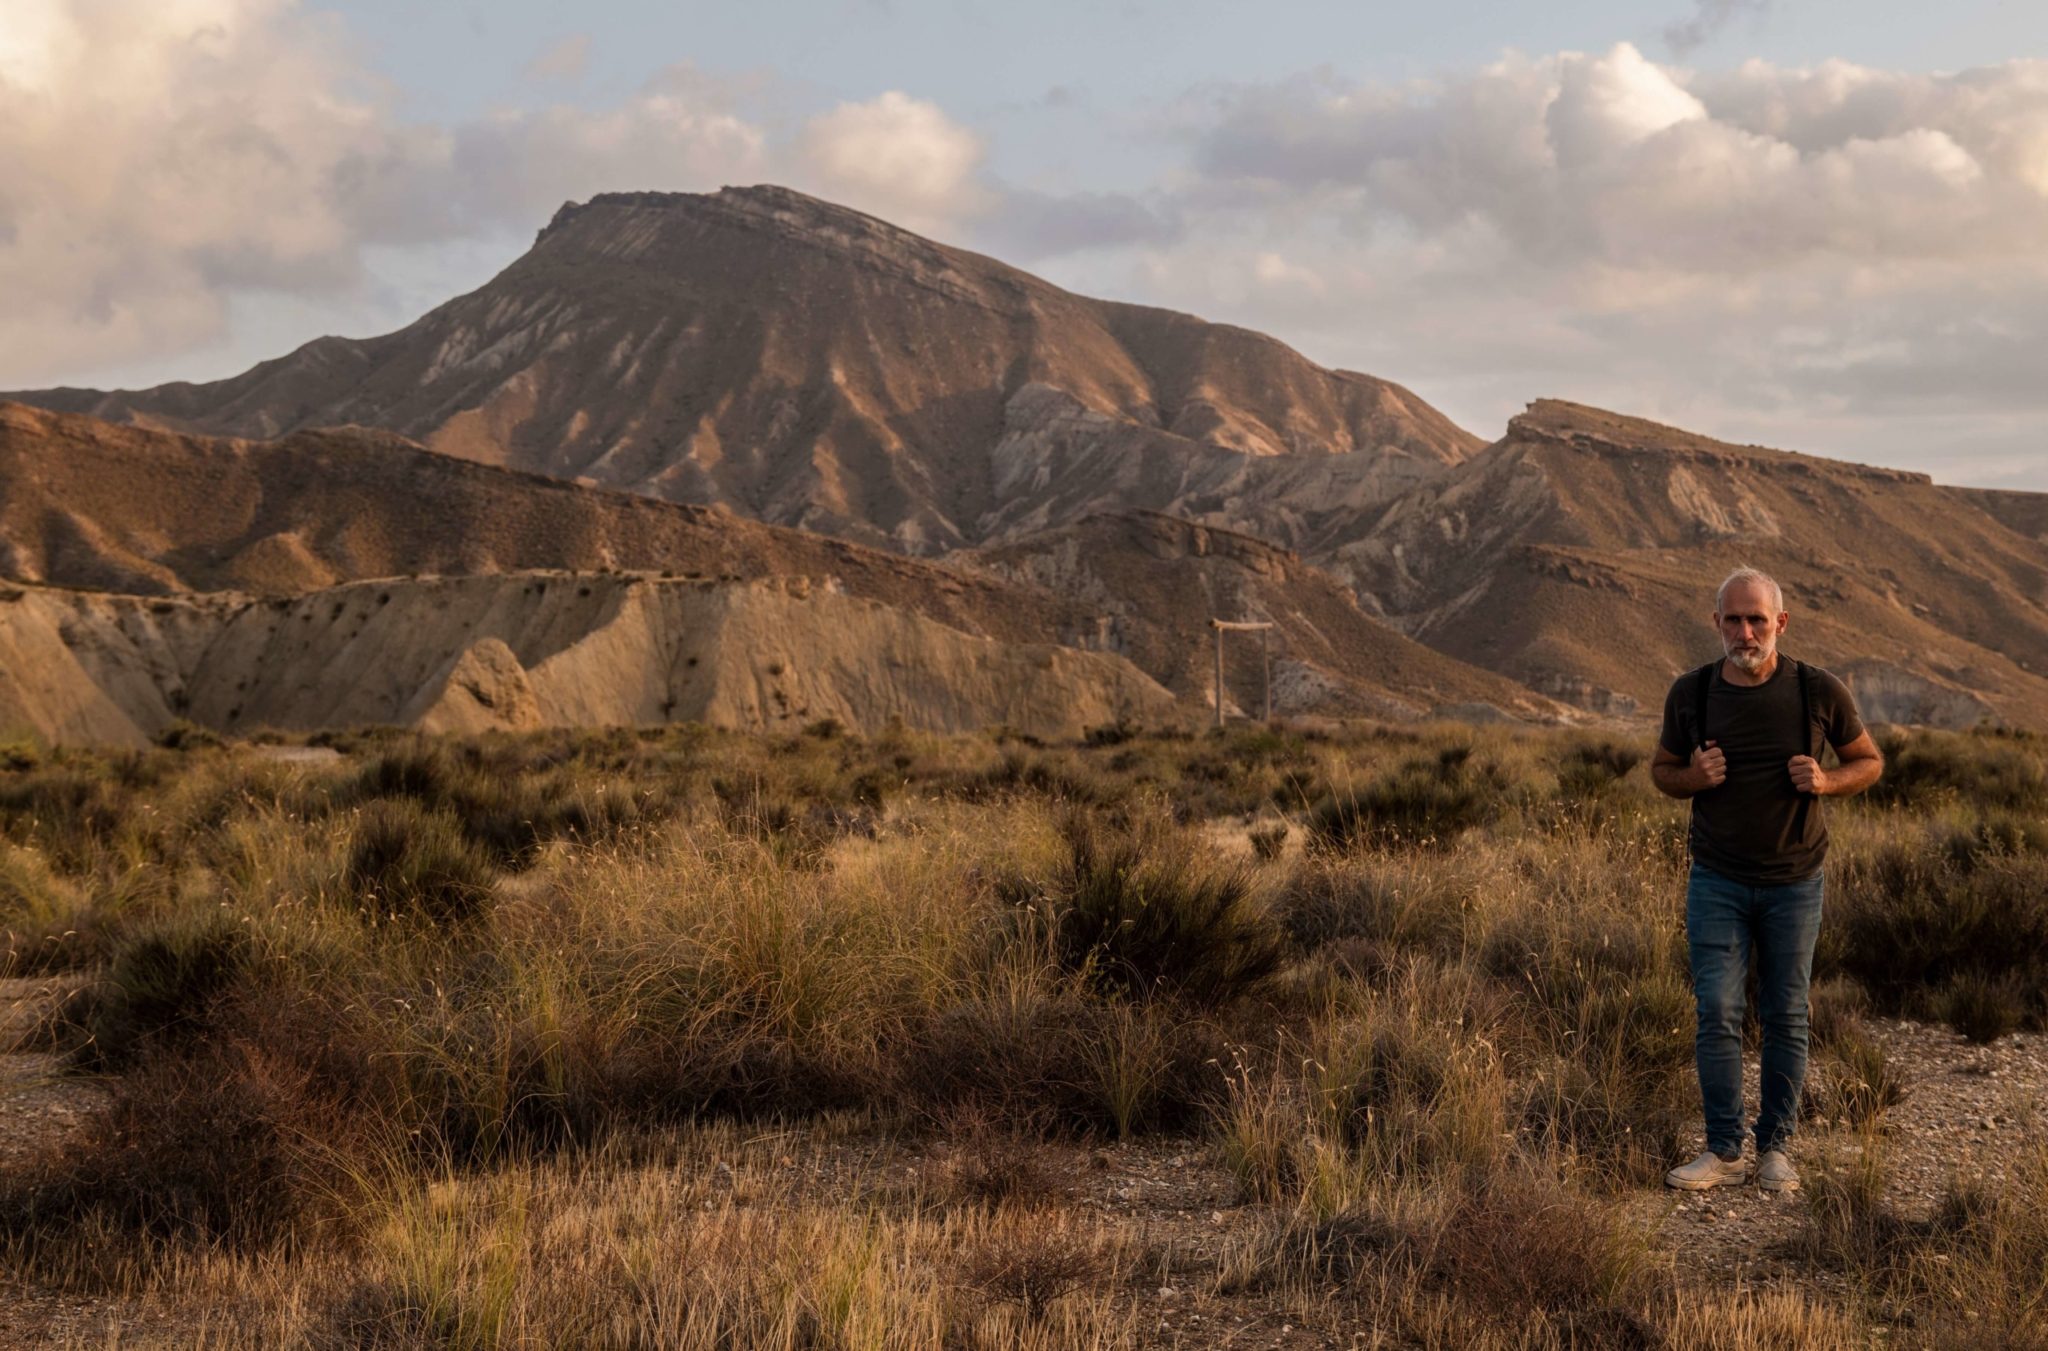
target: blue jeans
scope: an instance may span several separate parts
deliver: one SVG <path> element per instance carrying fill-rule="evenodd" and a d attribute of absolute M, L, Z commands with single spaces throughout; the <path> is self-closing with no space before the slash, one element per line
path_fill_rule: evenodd
<path fill-rule="evenodd" d="M 1754 1127 L 1758 1153 L 1782 1148 L 1795 1129 L 1808 1055 L 1808 991 L 1811 966 L 1823 905 L 1823 875 L 1784 885 L 1754 886 L 1734 881 L 1695 863 L 1690 873 L 1686 898 L 1686 928 L 1697 1009 L 1696 1062 L 1701 1089 L 1708 1147 L 1726 1159 L 1740 1154 L 1743 1134 L 1742 1035 L 1746 978 L 1753 951 L 1756 959 L 1762 1036 L 1761 1103 Z"/>

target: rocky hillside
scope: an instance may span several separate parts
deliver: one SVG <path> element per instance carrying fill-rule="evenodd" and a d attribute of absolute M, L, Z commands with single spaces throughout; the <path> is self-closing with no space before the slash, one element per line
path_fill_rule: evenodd
<path fill-rule="evenodd" d="M 1005 549 L 924 561 L 824 536 L 438 456 L 392 435 L 355 429 L 298 433 L 274 443 L 161 432 L 0 403 L 0 575 L 56 586 L 161 595 L 222 591 L 290 597 L 357 580 L 514 574 L 536 569 L 643 574 L 656 580 L 801 583 L 999 643 L 1117 651 L 1189 701 L 1210 698 L 1209 665 L 1201 659 L 1210 615 L 1271 614 L 1283 624 L 1278 686 L 1283 711 L 1413 717 L 1479 703 L 1517 716 L 1556 717 L 1552 702 L 1422 648 L 1357 609 L 1339 587 L 1283 551 L 1244 536 L 1140 513 L 1095 518 L 1083 526 L 1030 536 Z M 295 704 L 267 719 L 302 726 L 308 711 Z M 714 700 L 700 707 L 723 718 L 738 706 Z M 225 704 L 206 715 L 228 724 Z"/>
<path fill-rule="evenodd" d="M 1094 629 L 1094 614 L 1046 591 L 1026 591 L 987 574 L 925 562 L 809 533 L 760 525 L 719 510 L 686 507 L 448 459 L 391 435 L 354 429 L 300 433 L 275 443 L 165 433 L 0 402 L 0 576 L 64 586 L 150 594 L 221 590 L 287 595 L 351 580 L 419 575 L 469 575 L 535 569 L 648 571 L 687 579 L 828 578 L 846 593 L 914 611 L 973 634 L 1015 641 L 1064 641 Z"/>
<path fill-rule="evenodd" d="M 707 194 L 613 193 L 562 208 L 528 253 L 487 284 L 394 333 L 363 341 L 327 337 L 229 380 L 124 393 L 53 389 L 14 396 L 41 406 L 179 430 L 271 439 L 311 427 L 357 424 L 401 433 L 449 455 L 695 504 L 927 554 L 984 540 L 1005 529 L 1061 523 L 1102 508 L 1176 506 L 1181 459 L 1207 492 L 1225 494 L 1257 459 L 1345 457 L 1341 476 L 1375 500 L 1475 451 L 1480 443 L 1406 390 L 1369 376 L 1322 369 L 1270 337 L 1172 312 L 1081 298 L 1010 267 L 781 188 L 758 187 Z M 1151 449 L 1139 464 L 1123 448 L 1133 437 Z"/>
<path fill-rule="evenodd" d="M 1513 682 L 1438 653 L 1364 614 L 1346 589 L 1293 553 L 1248 535 L 1154 513 L 1102 515 L 972 555 L 980 566 L 1075 599 L 1103 616 L 1099 646 L 1122 653 L 1178 694 L 1205 703 L 1214 698 L 1214 653 L 1208 619 L 1267 621 L 1275 711 L 1342 713 L 1400 719 L 1493 712 L 1548 719 L 1562 710 Z M 1266 677 L 1257 633 L 1229 634 L 1225 646 L 1226 706 L 1260 713 Z"/>
<path fill-rule="evenodd" d="M 2048 719 L 2048 543 L 2013 528 L 2029 507 L 2014 494 L 1996 515 L 1976 495 L 1936 486 L 1925 476 L 1722 442 L 1557 400 L 1540 402 L 1512 421 L 1507 437 L 1446 476 L 1399 498 L 1320 555 L 1366 602 L 1432 648 L 1584 706 L 1618 712 L 1656 710 L 1672 675 L 1717 653 L 1709 622 L 1714 584 L 1739 563 L 1763 567 L 1785 582 L 1793 622 L 1785 650 L 1847 671 L 1876 717 L 1956 723 L 1985 714 L 2039 726 Z"/>
<path fill-rule="evenodd" d="M 914 731 L 959 732 L 1006 724 L 1045 737 L 1078 737 L 1087 727 L 1125 720 L 1156 723 L 1175 715 L 1174 697 L 1118 655 L 972 636 L 916 613 L 794 580 L 725 582 L 530 571 L 493 576 L 364 582 L 268 600 L 224 593 L 150 598 L 20 586 L 0 587 L 0 727 L 57 742 L 139 744 L 179 717 L 232 733 L 392 724 L 444 731 L 697 721 L 732 727 L 793 730 L 825 717 L 870 733 L 898 722 Z"/>

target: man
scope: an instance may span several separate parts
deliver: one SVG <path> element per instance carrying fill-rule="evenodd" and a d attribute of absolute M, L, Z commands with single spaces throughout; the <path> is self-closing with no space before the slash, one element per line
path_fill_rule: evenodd
<path fill-rule="evenodd" d="M 1797 1121 L 1808 1051 L 1808 982 L 1821 915 L 1827 835 L 1820 798 L 1858 794 L 1878 779 L 1884 763 L 1844 683 L 1825 671 L 1781 656 L 1776 647 L 1789 622 L 1778 583 L 1754 569 L 1741 568 L 1721 583 L 1714 616 L 1725 659 L 1680 676 L 1668 694 L 1650 775 L 1662 793 L 1692 802 L 1686 924 L 1697 1011 L 1696 1057 L 1708 1147 L 1698 1158 L 1667 1173 L 1668 1186 L 1692 1191 L 1745 1183 L 1751 1172 L 1743 1157 L 1742 1030 L 1747 969 L 1755 955 L 1762 1033 L 1761 1100 L 1754 1124 L 1758 1185 L 1771 1192 L 1795 1189 L 1799 1178 L 1784 1149 Z M 1825 770 L 1816 757 L 1821 737 L 1836 749 L 1839 765 Z"/>

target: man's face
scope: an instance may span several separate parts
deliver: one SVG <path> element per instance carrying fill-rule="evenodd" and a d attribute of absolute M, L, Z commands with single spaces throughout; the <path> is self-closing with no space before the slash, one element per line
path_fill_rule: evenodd
<path fill-rule="evenodd" d="M 1772 612 L 1769 591 L 1755 583 L 1743 582 L 1730 586 L 1715 617 L 1726 657 L 1744 671 L 1754 673 L 1766 665 L 1775 653 L 1778 636 L 1785 630 L 1789 617 L 1786 612 Z"/>

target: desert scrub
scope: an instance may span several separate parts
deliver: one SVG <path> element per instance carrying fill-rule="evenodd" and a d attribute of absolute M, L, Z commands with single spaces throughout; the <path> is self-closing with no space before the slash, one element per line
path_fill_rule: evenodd
<path fill-rule="evenodd" d="M 1066 857 L 1045 887 L 1015 881 L 1009 897 L 1022 925 L 1046 924 L 1051 954 L 1060 967 L 1102 993 L 1144 999 L 1167 998 L 1212 1008 L 1255 994 L 1278 972 L 1284 958 L 1284 938 L 1248 870 L 1209 863 L 1188 842 L 1157 831 L 1102 831 L 1090 816 L 1074 813 L 1065 822 Z"/>
<path fill-rule="evenodd" d="M 1363 845 L 1448 848 L 1466 831 L 1495 821 L 1509 805 L 1512 782 L 1500 765 L 1485 761 L 1474 763 L 1471 746 L 1453 743 L 1440 749 L 1432 759 L 1414 758 L 1354 789 L 1332 793 L 1314 806 L 1306 824 L 1310 839 L 1325 848 L 1342 849 Z"/>
<path fill-rule="evenodd" d="M 0 977 L 28 975 L 78 965 L 97 956 L 86 928 L 85 899 L 76 884 L 56 875 L 40 851 L 0 841 Z"/>

